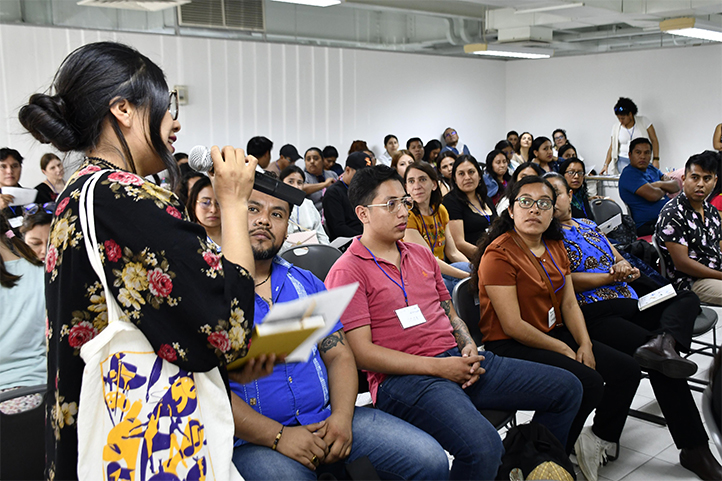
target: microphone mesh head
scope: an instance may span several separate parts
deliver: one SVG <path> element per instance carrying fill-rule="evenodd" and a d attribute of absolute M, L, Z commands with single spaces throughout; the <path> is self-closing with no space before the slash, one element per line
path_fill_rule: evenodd
<path fill-rule="evenodd" d="M 208 172 L 212 168 L 213 164 L 210 155 L 210 150 L 199 144 L 191 149 L 188 162 L 189 166 L 194 170 L 200 172 Z"/>

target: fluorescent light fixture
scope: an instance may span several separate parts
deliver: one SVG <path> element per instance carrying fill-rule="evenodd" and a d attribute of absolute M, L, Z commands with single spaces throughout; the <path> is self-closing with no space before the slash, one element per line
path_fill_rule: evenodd
<path fill-rule="evenodd" d="M 523 9 L 515 10 L 513 14 L 523 14 L 543 12 L 553 11 L 579 7 L 583 7 L 585 3 L 581 2 L 571 3 L 559 5 L 552 6 Z"/>
<path fill-rule="evenodd" d="M 326 7 L 340 4 L 342 0 L 273 0 L 277 2 L 296 4 L 303 5 L 321 7 Z"/>
<path fill-rule="evenodd" d="M 714 27 L 702 23 L 692 17 L 684 17 L 682 18 L 670 19 L 660 22 L 660 30 L 670 34 L 713 41 L 722 42 L 722 32 Z"/>
<path fill-rule="evenodd" d="M 464 53 L 471 53 L 476 55 L 511 58 L 532 59 L 541 59 L 550 58 L 553 54 L 553 50 L 547 49 L 540 49 L 522 48 L 511 50 L 507 47 L 504 47 L 480 43 L 478 44 L 468 44 L 464 46 Z"/>

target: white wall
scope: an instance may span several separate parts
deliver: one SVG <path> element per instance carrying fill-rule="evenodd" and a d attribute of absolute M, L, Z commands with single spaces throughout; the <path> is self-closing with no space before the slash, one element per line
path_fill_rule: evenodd
<path fill-rule="evenodd" d="M 660 141 L 661 167 L 682 168 L 690 155 L 712 148 L 712 135 L 716 125 L 722 121 L 722 45 L 707 45 L 697 47 L 653 50 L 550 59 L 543 61 L 522 61 L 508 62 L 506 72 L 506 122 L 508 128 L 551 138 L 554 128 L 566 128 L 570 140 L 587 162 L 587 168 L 596 164 L 599 171 L 609 146 L 612 125 L 617 121 L 612 109 L 620 96 L 629 97 L 637 104 L 640 113 L 652 121 Z"/>
<path fill-rule="evenodd" d="M 26 158 L 21 184 L 32 187 L 44 179 L 38 167 L 39 156 L 50 150 L 25 133 L 17 120 L 17 111 L 32 93 L 47 89 L 62 59 L 75 48 L 85 43 L 109 39 L 133 45 L 160 65 L 166 73 L 169 85 L 188 85 L 190 104 L 181 107 L 179 119 L 182 125 L 175 148 L 187 152 L 196 144 L 229 144 L 243 146 L 253 135 L 265 135 L 274 141 L 274 160 L 282 144 L 293 143 L 301 152 L 311 146 L 336 145 L 343 160 L 352 140 L 363 139 L 380 155 L 384 136 L 389 133 L 397 135 L 401 144 L 414 135 L 426 140 L 439 137 L 444 128 L 450 125 L 459 131 L 461 139 L 481 158 L 505 132 L 505 63 L 500 61 L 465 59 L 346 49 L 301 46 L 41 27 L 1 25 L 0 30 L 0 70 L 0 144 L 17 148 Z"/>

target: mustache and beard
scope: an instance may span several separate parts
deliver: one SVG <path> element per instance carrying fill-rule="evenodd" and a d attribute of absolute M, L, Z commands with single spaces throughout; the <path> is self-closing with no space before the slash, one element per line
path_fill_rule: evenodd
<path fill-rule="evenodd" d="M 258 261 L 266 260 L 274 258 L 281 248 L 283 244 L 283 241 L 277 242 L 276 236 L 268 229 L 262 228 L 256 228 L 249 232 L 251 236 L 258 232 L 263 231 L 268 235 L 272 243 L 272 245 L 266 249 L 262 249 L 256 245 L 252 244 L 252 252 L 255 260 Z"/>

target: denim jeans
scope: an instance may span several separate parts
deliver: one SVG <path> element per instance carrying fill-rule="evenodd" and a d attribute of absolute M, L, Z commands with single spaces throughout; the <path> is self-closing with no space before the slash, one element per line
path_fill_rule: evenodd
<path fill-rule="evenodd" d="M 443 281 L 450 295 L 452 295 L 454 287 L 463 279 L 453 277 L 448 275 L 442 274 Z M 471 264 L 467 262 L 457 262 L 450 264 L 451 266 L 457 268 L 466 272 L 471 272 Z"/>
<path fill-rule="evenodd" d="M 349 463 L 363 456 L 367 456 L 382 479 L 406 479 L 437 480 L 449 479 L 449 462 L 444 450 L 432 437 L 419 429 L 395 417 L 377 409 L 356 407 L 352 426 L 353 440 L 351 453 L 345 461 L 329 465 L 321 465 L 315 473 L 298 462 L 268 447 L 248 443 L 234 449 L 233 462 L 245 480 L 316 480 L 319 473 L 328 472 L 338 476 L 343 474 L 343 462 Z"/>
<path fill-rule="evenodd" d="M 504 451 L 501 439 L 496 429 L 478 411 L 482 409 L 520 410 L 535 410 L 534 420 L 544 425 L 565 445 L 568 431 L 580 405 L 582 394 L 582 385 L 575 377 L 565 370 L 530 362 L 496 356 L 487 351 L 481 365 L 486 371 L 475 384 L 465 389 L 450 380 L 438 377 L 415 375 L 388 376 L 378 388 L 377 407 L 411 423 L 429 433 L 448 451 L 455 457 L 450 475 L 450 479 L 466 479 L 487 480 L 495 478 Z M 436 357 L 460 356 L 459 348 L 454 348 Z"/>
<path fill-rule="evenodd" d="M 619 156 L 617 161 L 617 165 L 618 175 L 621 175 L 622 171 L 628 166 L 630 165 L 630 159 L 627 157 Z"/>

